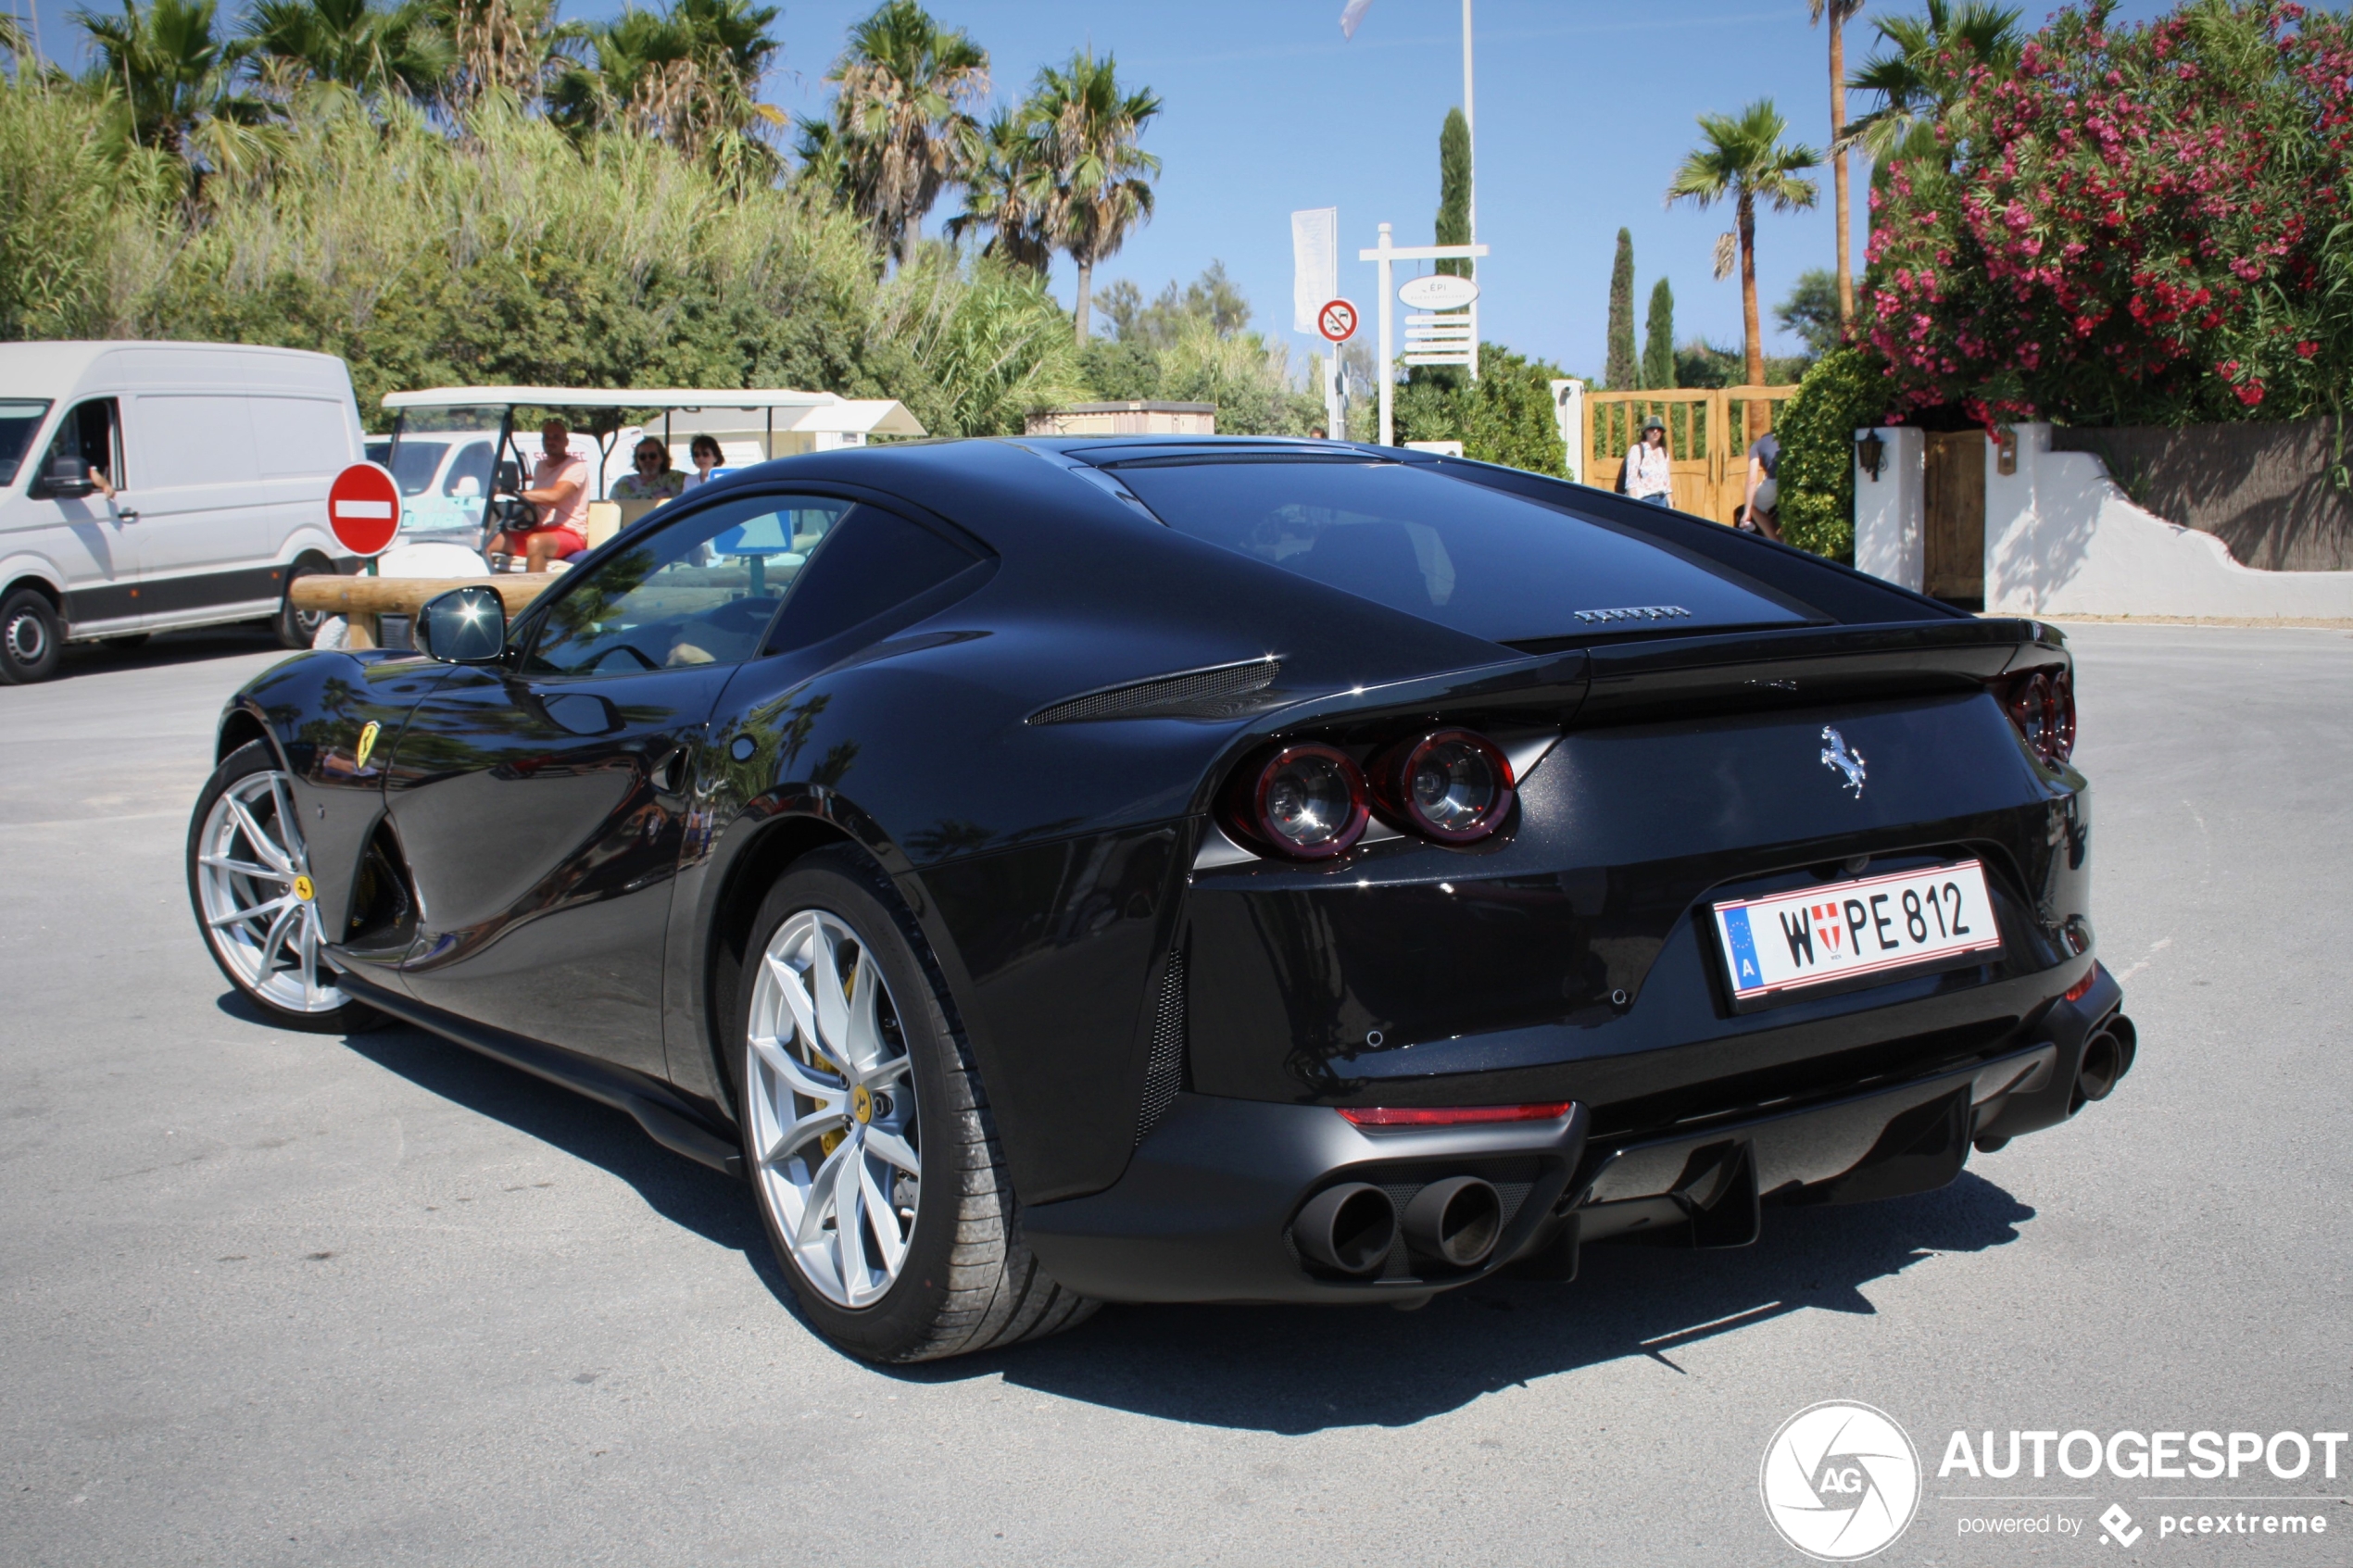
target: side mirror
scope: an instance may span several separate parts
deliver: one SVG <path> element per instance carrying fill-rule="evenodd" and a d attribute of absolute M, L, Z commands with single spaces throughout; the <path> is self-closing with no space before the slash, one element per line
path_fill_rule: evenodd
<path fill-rule="evenodd" d="M 511 492 L 522 489 L 522 466 L 513 459 L 501 460 L 497 466 L 495 490 Z"/>
<path fill-rule="evenodd" d="M 94 494 L 95 487 L 89 476 L 89 465 L 82 457 L 59 452 L 50 458 L 44 476 L 46 489 L 56 497 L 79 498 Z"/>
<path fill-rule="evenodd" d="M 482 493 L 481 483 L 475 476 L 470 474 L 459 477 L 450 492 L 454 498 L 472 499 L 479 498 Z"/>
<path fill-rule="evenodd" d="M 475 586 L 451 590 L 428 600 L 419 610 L 412 632 L 413 644 L 435 660 L 459 664 L 491 664 L 502 657 L 506 641 L 506 617 L 502 599 L 494 588 Z"/>

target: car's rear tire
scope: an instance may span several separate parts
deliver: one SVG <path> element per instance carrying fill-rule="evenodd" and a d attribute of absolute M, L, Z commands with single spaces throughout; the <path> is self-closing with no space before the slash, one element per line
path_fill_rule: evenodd
<path fill-rule="evenodd" d="M 271 621 L 272 629 L 281 645 L 291 649 L 307 650 L 312 646 L 319 631 L 333 613 L 327 610 L 299 610 L 291 602 L 291 588 L 296 580 L 312 575 L 333 573 L 333 565 L 316 558 L 308 558 L 296 561 L 289 570 L 286 581 L 287 592 Z"/>
<path fill-rule="evenodd" d="M 43 593 L 30 586 L 18 588 L 0 602 L 0 684 L 31 684 L 50 678 L 58 667 L 65 633 L 54 607 Z"/>
<path fill-rule="evenodd" d="M 839 1347 L 875 1361 L 912 1362 L 1000 1347 L 1073 1327 L 1100 1305 L 1054 1283 L 1029 1251 L 976 1064 L 942 1008 L 943 986 L 918 929 L 887 880 L 854 849 L 824 848 L 798 860 L 767 895 L 753 925 L 735 1020 L 734 1062 L 747 1164 L 764 1227 L 809 1321 Z M 855 1211 L 847 1248 L 839 1216 L 845 1202 Z"/>
<path fill-rule="evenodd" d="M 274 1023 L 296 1030 L 346 1034 L 371 1027 L 384 1018 L 337 987 L 321 953 L 326 938 L 287 776 L 266 744 L 257 740 L 241 746 L 220 764 L 200 793 L 193 814 L 185 853 L 189 890 L 198 927 L 215 961 L 243 997 Z"/>

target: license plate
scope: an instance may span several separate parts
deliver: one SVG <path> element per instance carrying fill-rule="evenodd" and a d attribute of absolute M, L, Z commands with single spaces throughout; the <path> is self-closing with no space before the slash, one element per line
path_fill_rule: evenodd
<path fill-rule="evenodd" d="M 2002 944 L 1980 861 L 1968 861 L 1833 884 L 1712 907 L 1735 1000 L 1745 1001 L 1860 976 L 1885 974 L 1969 953 L 1997 949 Z"/>

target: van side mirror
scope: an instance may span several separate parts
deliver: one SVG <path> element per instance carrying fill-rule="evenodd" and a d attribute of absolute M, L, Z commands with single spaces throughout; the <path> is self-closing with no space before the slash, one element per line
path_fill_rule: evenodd
<path fill-rule="evenodd" d="M 504 492 L 516 492 L 522 488 L 522 473 L 521 465 L 513 459 L 505 459 L 497 465 L 495 490 Z"/>
<path fill-rule="evenodd" d="M 65 498 L 79 498 L 94 494 L 95 487 L 89 475 L 89 465 L 82 457 L 67 453 L 58 453 L 52 456 L 44 472 L 44 487 L 50 495 Z"/>
<path fill-rule="evenodd" d="M 491 664 L 502 658 L 506 642 L 506 618 L 502 598 L 493 587 L 472 586 L 450 590 L 427 601 L 419 610 L 412 633 L 413 644 L 435 660 L 459 664 Z"/>

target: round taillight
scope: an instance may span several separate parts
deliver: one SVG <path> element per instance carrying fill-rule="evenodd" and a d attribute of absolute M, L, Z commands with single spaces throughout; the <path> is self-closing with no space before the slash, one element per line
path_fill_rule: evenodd
<path fill-rule="evenodd" d="M 2011 691 L 2008 705 L 2010 719 L 2030 748 L 2045 760 L 2050 759 L 2050 734 L 2053 703 L 2050 679 L 2046 675 L 2038 673 L 2018 683 Z"/>
<path fill-rule="evenodd" d="M 1515 783 L 1509 760 L 1493 742 L 1469 730 L 1437 731 L 1390 749 L 1376 769 L 1376 793 L 1386 813 L 1401 827 L 1444 844 L 1465 844 L 1487 837 L 1501 826 L 1515 801 Z"/>
<path fill-rule="evenodd" d="M 1251 835 L 1283 855 L 1318 860 L 1342 855 L 1356 843 L 1370 820 L 1365 780 L 1356 761 L 1335 747 L 1310 743 L 1290 745 L 1272 755 L 1262 766 L 1250 791 L 1241 824 Z"/>
<path fill-rule="evenodd" d="M 2046 755 L 2055 762 L 2064 763 L 2070 759 L 2076 736 L 2077 721 L 2076 706 L 2070 673 L 2061 671 L 2051 678 L 2051 704 L 2050 747 Z"/>

